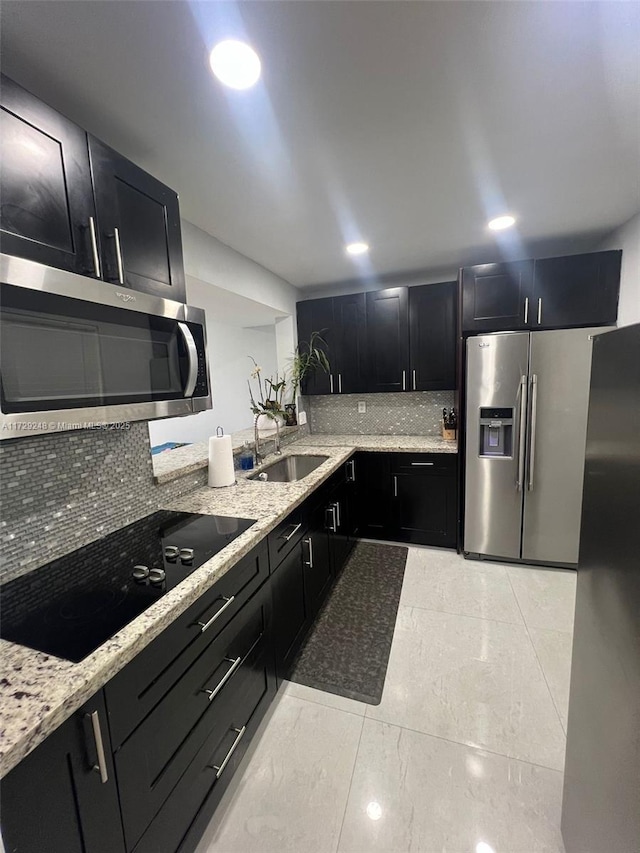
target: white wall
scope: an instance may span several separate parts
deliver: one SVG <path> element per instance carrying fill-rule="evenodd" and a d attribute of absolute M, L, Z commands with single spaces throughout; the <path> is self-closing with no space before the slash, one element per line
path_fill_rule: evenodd
<path fill-rule="evenodd" d="M 149 427 L 152 446 L 171 441 L 204 442 L 220 424 L 227 433 L 250 427 L 252 423 L 247 384 L 252 365 L 248 356 L 252 355 L 263 369 L 264 375 L 272 375 L 288 366 L 296 344 L 295 303 L 300 297 L 299 291 L 283 279 L 222 243 L 202 230 L 183 220 L 182 229 L 185 271 L 188 303 L 204 309 L 206 313 L 209 363 L 214 405 L 212 410 L 195 415 L 150 422 Z M 246 329 L 247 317 L 256 317 L 256 303 L 266 307 L 260 316 L 272 318 L 269 324 Z M 222 291 L 231 293 L 241 298 L 225 300 Z"/>
<path fill-rule="evenodd" d="M 215 319 L 217 292 L 205 283 L 189 279 L 187 283 L 187 297 L 189 304 L 203 308 L 206 313 L 207 342 L 211 385 L 213 396 L 213 409 L 191 416 L 158 420 L 148 424 L 152 447 L 168 441 L 195 443 L 205 441 L 216 432 L 216 426 L 222 426 L 226 434 L 252 426 L 253 419 L 249 406 L 248 378 L 253 366 L 249 356 L 253 356 L 262 369 L 265 376 L 275 375 L 277 369 L 276 324 L 252 328 L 242 328 L 242 316 L 233 324 L 227 320 L 221 322 Z"/>
<path fill-rule="evenodd" d="M 613 232 L 597 248 L 601 250 L 610 249 L 623 249 L 618 319 L 618 325 L 623 326 L 635 323 L 640 323 L 640 211 L 637 214 Z"/>

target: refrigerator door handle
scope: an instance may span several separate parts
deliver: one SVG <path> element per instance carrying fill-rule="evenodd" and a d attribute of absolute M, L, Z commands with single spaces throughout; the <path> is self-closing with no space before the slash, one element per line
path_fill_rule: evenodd
<path fill-rule="evenodd" d="M 538 378 L 534 373 L 531 378 L 531 421 L 529 443 L 528 466 L 528 490 L 532 491 L 534 487 L 534 469 L 535 457 L 536 435 L 537 409 L 537 400 Z"/>
<path fill-rule="evenodd" d="M 524 486 L 525 466 L 525 448 L 527 397 L 527 375 L 521 375 L 519 388 L 520 400 L 518 431 L 518 464 L 516 486 L 518 491 L 522 491 Z"/>

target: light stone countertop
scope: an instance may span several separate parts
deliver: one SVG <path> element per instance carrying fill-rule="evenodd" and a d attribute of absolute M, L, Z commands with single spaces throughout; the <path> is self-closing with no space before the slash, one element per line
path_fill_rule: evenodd
<path fill-rule="evenodd" d="M 351 436 L 310 436 L 286 447 L 282 454 L 327 455 L 327 460 L 302 480 L 294 483 L 266 483 L 248 480 L 239 471 L 236 485 L 217 489 L 201 488 L 159 508 L 257 519 L 256 523 L 82 661 L 74 663 L 0 639 L 0 778 L 4 775 L 67 719 L 270 532 L 284 518 L 345 462 L 355 450 L 391 450 L 417 452 L 455 452 L 455 448 L 435 437 Z M 278 457 L 272 456 L 267 459 L 267 465 Z"/>

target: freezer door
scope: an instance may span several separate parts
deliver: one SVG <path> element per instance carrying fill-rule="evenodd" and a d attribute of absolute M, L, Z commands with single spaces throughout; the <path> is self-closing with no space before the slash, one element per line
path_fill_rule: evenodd
<path fill-rule="evenodd" d="M 520 557 L 524 463 L 524 436 L 529 347 L 529 333 L 502 333 L 468 338 L 467 344 L 466 454 L 464 550 L 468 552 L 516 559 Z"/>
<path fill-rule="evenodd" d="M 589 336 L 607 331 L 601 328 L 533 332 L 531 336 L 530 353 L 529 418 L 527 444 L 527 463 L 522 552 L 522 559 L 548 562 L 577 563 L 578 557 L 592 342 Z"/>

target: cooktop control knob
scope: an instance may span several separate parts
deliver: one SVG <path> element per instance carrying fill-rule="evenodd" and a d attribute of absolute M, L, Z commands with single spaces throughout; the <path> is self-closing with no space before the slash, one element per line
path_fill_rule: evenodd
<path fill-rule="evenodd" d="M 165 579 L 165 573 L 164 569 L 156 568 L 152 568 L 149 573 L 149 579 L 152 584 L 158 584 L 162 583 Z"/>
<path fill-rule="evenodd" d="M 175 546 L 165 546 L 164 551 L 164 555 L 166 559 L 172 561 L 176 560 L 180 552 L 179 548 Z"/>
<path fill-rule="evenodd" d="M 132 572 L 132 576 L 136 581 L 140 581 L 145 580 L 149 576 L 150 572 L 148 567 L 143 565 L 135 565 Z"/>
<path fill-rule="evenodd" d="M 194 548 L 181 548 L 179 552 L 181 561 L 186 563 L 192 561 L 194 556 Z"/>

